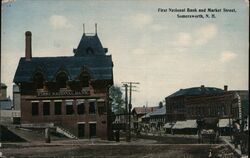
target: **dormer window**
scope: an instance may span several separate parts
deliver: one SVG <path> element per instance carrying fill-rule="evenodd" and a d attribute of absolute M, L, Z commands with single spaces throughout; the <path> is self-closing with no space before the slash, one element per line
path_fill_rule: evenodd
<path fill-rule="evenodd" d="M 37 74 L 36 72 L 33 78 L 34 84 L 35 82 L 36 89 L 42 89 L 43 87 L 44 81 L 44 77 L 42 73 L 41 72 L 37 72 Z"/>
<path fill-rule="evenodd" d="M 56 79 L 56 83 L 58 88 L 66 88 L 68 79 L 68 75 L 64 72 L 61 72 L 57 74 Z"/>
<path fill-rule="evenodd" d="M 92 48 L 90 47 L 89 46 L 86 50 L 87 54 L 92 55 L 94 54 L 94 52 Z"/>
<path fill-rule="evenodd" d="M 83 87 L 89 87 L 89 83 L 90 77 L 89 73 L 85 71 L 83 71 L 80 76 L 80 80 L 82 88 Z"/>

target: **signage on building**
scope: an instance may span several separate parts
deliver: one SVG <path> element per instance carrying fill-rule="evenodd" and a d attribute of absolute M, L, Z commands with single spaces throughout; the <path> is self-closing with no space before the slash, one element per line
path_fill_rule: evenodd
<path fill-rule="evenodd" d="M 37 97 L 45 97 L 60 96 L 73 96 L 86 95 L 84 96 L 90 95 L 90 93 L 89 89 L 82 89 L 81 91 L 67 90 L 61 90 L 57 92 L 41 91 L 37 91 Z"/>

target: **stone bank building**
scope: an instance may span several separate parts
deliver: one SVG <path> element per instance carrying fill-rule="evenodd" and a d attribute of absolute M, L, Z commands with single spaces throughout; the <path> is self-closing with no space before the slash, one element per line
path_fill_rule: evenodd
<path fill-rule="evenodd" d="M 14 82 L 18 87 L 20 91 L 21 121 L 22 124 L 39 124 L 52 123 L 56 126 L 60 127 L 70 132 L 79 138 L 86 138 L 97 137 L 103 139 L 108 139 L 110 135 L 111 123 L 108 116 L 111 111 L 111 108 L 108 103 L 109 87 L 113 85 L 113 64 L 111 55 L 107 55 L 108 49 L 103 47 L 96 32 L 95 34 L 89 34 L 83 33 L 82 37 L 77 48 L 73 50 L 73 56 L 49 57 L 32 57 L 31 32 L 27 31 L 25 34 L 25 46 L 25 56 L 20 59 L 14 78 Z"/>

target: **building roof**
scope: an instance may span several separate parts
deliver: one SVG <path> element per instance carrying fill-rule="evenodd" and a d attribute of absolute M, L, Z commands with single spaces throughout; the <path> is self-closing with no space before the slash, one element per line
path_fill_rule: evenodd
<path fill-rule="evenodd" d="M 81 56 L 98 55 L 105 55 L 107 51 L 107 49 L 103 47 L 97 35 L 98 34 L 90 35 L 92 34 L 88 34 L 88 35 L 84 33 L 81 39 L 77 48 L 78 49 L 74 49 L 75 56 Z"/>
<path fill-rule="evenodd" d="M 172 128 L 174 129 L 178 129 L 191 128 L 197 128 L 197 125 L 196 120 L 187 120 L 185 121 L 177 121 Z"/>
<path fill-rule="evenodd" d="M 55 81 L 56 76 L 59 71 L 63 71 L 67 73 L 70 80 L 77 80 L 80 75 L 81 71 L 86 71 L 89 73 L 92 80 L 113 80 L 113 74 L 112 69 L 113 65 L 111 55 L 106 55 L 107 49 L 102 47 L 102 45 L 97 35 L 97 34 L 92 35 L 88 34 L 88 35 L 84 33 L 81 39 L 77 48 L 72 51 L 76 54 L 74 56 L 52 57 L 33 57 L 29 60 L 26 60 L 26 58 L 21 58 L 17 69 L 14 78 L 14 83 L 25 82 L 32 82 L 34 75 L 37 71 L 43 73 L 46 81 Z"/>
<path fill-rule="evenodd" d="M 156 109 L 156 107 L 134 107 L 132 111 L 135 112 L 136 112 L 137 116 L 139 114 L 143 114 L 144 116 L 145 113 L 149 113 L 155 111 Z"/>
<path fill-rule="evenodd" d="M 156 110 L 151 113 L 150 112 L 150 116 L 152 116 L 165 115 L 166 113 L 166 106 L 162 106 L 164 107 L 158 108 Z"/>
<path fill-rule="evenodd" d="M 142 116 L 141 118 L 150 118 L 150 115 L 152 112 L 148 113 L 147 114 Z"/>
<path fill-rule="evenodd" d="M 78 78 L 82 70 L 86 70 L 90 73 L 91 79 L 96 80 L 111 80 L 112 78 L 112 69 L 113 65 L 112 61 L 111 56 L 92 56 L 78 57 L 71 56 L 67 57 L 34 57 L 29 61 L 28 61 L 24 58 L 20 59 L 18 67 L 15 74 L 14 81 L 15 83 L 24 82 L 31 82 L 36 71 L 42 72 L 45 76 L 46 81 L 54 81 L 56 77 L 56 74 L 60 71 L 64 71 L 68 72 L 69 80 L 73 80 Z"/>
<path fill-rule="evenodd" d="M 168 98 L 172 97 L 183 96 L 191 96 L 195 95 L 208 94 L 215 94 L 222 93 L 225 91 L 223 90 L 218 88 L 212 87 L 193 87 L 191 88 L 181 89 L 178 91 L 174 93 L 169 96 L 168 97 Z"/>

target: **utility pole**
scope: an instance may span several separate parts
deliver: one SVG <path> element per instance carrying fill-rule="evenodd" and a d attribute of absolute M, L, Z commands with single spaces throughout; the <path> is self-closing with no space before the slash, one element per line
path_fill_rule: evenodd
<path fill-rule="evenodd" d="M 128 113 L 128 93 L 127 95 L 128 92 L 127 87 L 128 89 L 128 85 L 127 84 L 123 84 L 123 85 L 125 88 L 125 112 L 124 117 L 125 115 L 125 130 L 124 128 L 126 135 L 126 141 L 128 142 L 129 141 L 127 131 L 128 126 L 127 128 L 128 117 L 127 119 Z"/>
<path fill-rule="evenodd" d="M 133 84 L 139 84 L 139 82 L 121 82 L 124 84 L 125 88 L 125 97 L 126 107 L 126 111 L 127 113 L 127 108 L 128 108 L 128 117 L 129 117 L 128 120 L 128 124 L 129 122 L 128 127 L 128 136 L 126 140 L 126 141 L 130 142 L 131 140 L 131 116 L 132 100 L 132 90 L 133 92 L 132 88 L 137 86 L 133 86 Z M 129 84 L 129 104 L 128 104 L 127 99 L 127 88 Z M 127 105 L 130 106 L 128 107 L 127 106 Z"/>

